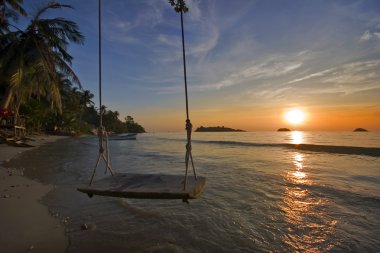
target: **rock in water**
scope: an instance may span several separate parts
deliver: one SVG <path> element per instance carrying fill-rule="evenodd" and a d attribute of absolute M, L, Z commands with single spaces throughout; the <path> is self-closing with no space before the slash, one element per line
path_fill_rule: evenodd
<path fill-rule="evenodd" d="M 363 128 L 357 128 L 353 131 L 356 132 L 367 132 L 369 131 Z"/>
<path fill-rule="evenodd" d="M 286 131 L 292 131 L 290 129 L 286 128 L 280 128 L 276 131 L 281 131 L 279 132 Z"/>

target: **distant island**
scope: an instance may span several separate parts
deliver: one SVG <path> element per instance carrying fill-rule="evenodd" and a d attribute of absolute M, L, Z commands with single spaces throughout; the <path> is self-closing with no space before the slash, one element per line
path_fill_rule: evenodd
<path fill-rule="evenodd" d="M 290 129 L 286 128 L 280 128 L 276 131 L 281 131 L 279 132 L 286 131 L 292 131 Z"/>
<path fill-rule="evenodd" d="M 230 128 L 222 126 L 212 127 L 205 127 L 201 126 L 194 131 L 197 132 L 246 132 L 245 130 L 235 129 Z"/>
<path fill-rule="evenodd" d="M 363 128 L 357 128 L 353 131 L 356 132 L 367 132 L 369 131 Z"/>

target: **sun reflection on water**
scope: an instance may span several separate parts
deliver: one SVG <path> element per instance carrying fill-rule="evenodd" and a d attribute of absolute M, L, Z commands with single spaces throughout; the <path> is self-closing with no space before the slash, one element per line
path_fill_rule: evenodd
<path fill-rule="evenodd" d="M 296 251 L 309 252 L 319 252 L 331 249 L 334 245 L 330 238 L 335 230 L 337 221 L 328 217 L 326 207 L 328 200 L 325 198 L 317 195 L 311 190 L 310 186 L 317 184 L 311 180 L 308 171 L 308 166 L 304 154 L 296 152 L 292 156 L 292 162 L 293 166 L 284 174 L 286 185 L 284 193 L 283 202 L 280 207 L 284 214 L 284 219 L 286 228 L 286 232 L 282 241 Z"/>
<path fill-rule="evenodd" d="M 291 134 L 291 143 L 294 144 L 302 144 L 304 140 L 303 139 L 303 132 L 299 131 L 292 131 Z"/>

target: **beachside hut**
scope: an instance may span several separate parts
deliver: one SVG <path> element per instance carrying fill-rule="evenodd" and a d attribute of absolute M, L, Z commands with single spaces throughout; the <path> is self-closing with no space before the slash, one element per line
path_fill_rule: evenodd
<path fill-rule="evenodd" d="M 21 115 L 16 115 L 14 114 L 10 111 L 6 109 L 1 109 L 0 112 L 0 135 L 6 137 L 22 138 L 25 137 L 26 132 L 25 121 L 25 117 Z"/>

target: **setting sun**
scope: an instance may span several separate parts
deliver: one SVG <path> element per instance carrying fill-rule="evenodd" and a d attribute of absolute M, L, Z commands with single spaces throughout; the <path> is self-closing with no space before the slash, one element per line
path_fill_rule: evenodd
<path fill-rule="evenodd" d="M 301 124 L 305 119 L 305 113 L 299 109 L 293 109 L 285 113 L 285 119 L 290 123 L 296 125 Z"/>

